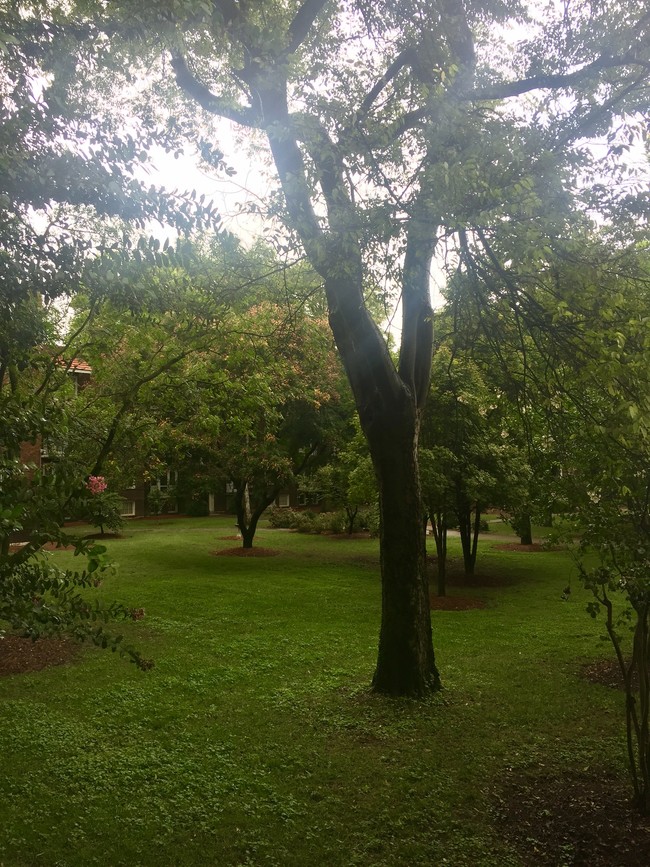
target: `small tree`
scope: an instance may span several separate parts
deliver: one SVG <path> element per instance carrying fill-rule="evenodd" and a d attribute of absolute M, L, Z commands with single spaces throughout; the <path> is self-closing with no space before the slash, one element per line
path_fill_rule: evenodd
<path fill-rule="evenodd" d="M 107 490 L 107 484 L 103 476 L 91 476 L 85 485 L 89 495 L 82 501 L 82 513 L 89 523 L 99 528 L 101 534 L 105 535 L 105 527 L 116 533 L 124 524 L 121 514 L 122 508 L 122 498 L 116 493 Z"/>
<path fill-rule="evenodd" d="M 578 556 L 578 568 L 585 587 L 593 592 L 594 600 L 587 607 L 593 618 L 603 610 L 607 634 L 613 645 L 625 690 L 626 744 L 634 791 L 634 803 L 644 815 L 650 814 L 650 472 L 645 465 L 623 481 L 620 477 L 605 479 L 607 487 L 597 487 L 579 511 L 578 529 L 583 533 Z M 625 607 L 616 604 L 615 597 L 623 594 Z M 598 564 L 592 566 L 594 553 Z M 631 635 L 631 640 L 626 641 L 625 634 Z"/>
<path fill-rule="evenodd" d="M 346 531 L 350 535 L 354 532 L 363 509 L 373 508 L 377 501 L 377 489 L 375 476 L 364 438 L 356 421 L 356 431 L 347 442 L 340 442 L 328 464 L 318 469 L 314 475 L 306 481 L 306 487 L 319 493 L 327 503 L 328 508 L 342 509 L 345 514 L 346 524 Z"/>
<path fill-rule="evenodd" d="M 441 549 L 452 511 L 460 532 L 465 571 L 469 575 L 474 574 L 482 516 L 488 507 L 518 502 L 523 494 L 522 483 L 528 476 L 528 468 L 521 451 L 511 439 L 509 430 L 504 425 L 500 394 L 491 385 L 476 362 L 467 356 L 453 354 L 446 346 L 437 350 L 433 360 L 433 381 L 424 417 L 422 444 L 428 452 L 426 478 L 429 490 L 425 495 L 433 514 L 437 515 Z"/>
<path fill-rule="evenodd" d="M 456 472 L 456 458 L 450 450 L 442 446 L 420 449 L 420 471 L 426 523 L 431 522 L 436 547 L 437 561 L 437 596 L 446 596 L 447 537 L 449 528 L 456 523 L 453 479 Z"/>

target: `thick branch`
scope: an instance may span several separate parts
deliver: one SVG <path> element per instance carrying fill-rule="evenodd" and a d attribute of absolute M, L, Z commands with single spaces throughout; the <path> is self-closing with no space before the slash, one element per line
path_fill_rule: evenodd
<path fill-rule="evenodd" d="M 411 63 L 414 56 L 414 51 L 413 47 L 409 47 L 400 53 L 389 66 L 384 74 L 375 84 L 364 99 L 360 107 L 357 117 L 357 121 L 362 120 L 368 113 L 376 99 L 384 89 L 396 76 L 404 66 Z"/>
<path fill-rule="evenodd" d="M 172 56 L 171 65 L 175 74 L 176 81 L 180 88 L 206 110 L 213 114 L 223 117 L 241 125 L 256 128 L 261 126 L 259 119 L 250 107 L 234 108 L 223 99 L 214 94 L 202 83 L 197 79 L 189 69 L 182 55 L 175 52 Z"/>
<path fill-rule="evenodd" d="M 288 56 L 299 48 L 307 37 L 312 25 L 327 2 L 329 0 L 306 0 L 298 10 L 289 27 L 289 32 L 290 42 L 283 55 Z"/>
<path fill-rule="evenodd" d="M 433 313 L 430 300 L 430 269 L 436 243 L 436 227 L 430 212 L 430 192 L 425 185 L 418 194 L 408 228 L 402 287 L 402 337 L 398 371 L 401 378 L 411 390 L 417 406 L 422 408 L 428 394 L 433 346 Z"/>
<path fill-rule="evenodd" d="M 443 4 L 445 31 L 449 46 L 459 67 L 468 73 L 473 73 L 475 67 L 476 59 L 473 34 L 467 20 L 464 4 L 458 0 L 444 0 Z"/>

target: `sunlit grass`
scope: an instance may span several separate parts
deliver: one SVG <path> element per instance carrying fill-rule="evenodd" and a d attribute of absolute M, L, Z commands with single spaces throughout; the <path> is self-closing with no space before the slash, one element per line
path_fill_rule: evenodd
<path fill-rule="evenodd" d="M 585 613 L 586 594 L 577 586 L 570 557 L 564 551 L 529 554 L 502 551 L 485 536 L 477 572 L 505 576 L 505 586 L 450 587 L 451 594 L 482 596 L 486 609 L 433 613 L 434 639 L 445 690 L 425 702 L 389 700 L 369 694 L 380 615 L 377 541 L 338 539 L 262 529 L 256 543 L 282 552 L 267 558 L 216 557 L 213 551 L 234 546 L 232 519 L 132 521 L 122 539 L 106 542 L 120 569 L 100 590 L 104 595 L 147 610 L 146 620 L 128 625 L 129 636 L 157 665 L 145 673 L 107 653 L 88 648 L 74 664 L 0 680 L 0 742 L 4 772 L 0 780 L 0 864 L 5 865 L 388 865 L 519 865 L 492 821 L 494 794 L 510 767 L 611 767 L 624 774 L 620 695 L 578 678 L 581 662 L 609 652 L 599 639 L 600 629 Z M 568 582 L 574 589 L 568 602 L 560 597 Z M 458 556 L 457 542 L 451 541 L 450 556 Z"/>

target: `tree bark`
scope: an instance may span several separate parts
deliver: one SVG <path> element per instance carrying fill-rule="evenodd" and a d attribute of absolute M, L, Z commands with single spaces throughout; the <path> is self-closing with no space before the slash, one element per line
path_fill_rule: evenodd
<path fill-rule="evenodd" d="M 380 559 L 382 582 L 382 614 L 377 665 L 373 680 L 373 689 L 384 694 L 397 695 L 421 695 L 441 687 L 432 644 L 428 579 L 424 554 L 424 536 L 417 456 L 419 417 L 413 403 L 404 395 L 400 406 L 394 406 L 382 417 L 375 416 L 370 423 L 362 417 L 361 422 L 367 437 L 379 485 L 380 499 Z"/>
<path fill-rule="evenodd" d="M 533 545 L 531 518 L 530 513 L 526 512 L 517 516 L 517 523 L 521 545 Z"/>

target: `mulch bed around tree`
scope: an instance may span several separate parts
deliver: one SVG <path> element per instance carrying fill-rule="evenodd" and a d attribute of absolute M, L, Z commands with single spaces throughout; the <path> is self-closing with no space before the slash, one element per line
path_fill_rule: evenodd
<path fill-rule="evenodd" d="M 590 682 L 622 690 L 624 689 L 624 683 L 620 668 L 617 660 L 613 659 L 585 663 L 581 668 L 580 672 L 581 676 Z M 638 683 L 638 678 L 635 671 L 633 678 L 633 687 L 637 689 Z"/>
<path fill-rule="evenodd" d="M 496 587 L 509 586 L 516 583 L 520 580 L 517 575 L 507 574 L 500 570 L 491 571 L 489 564 L 481 565 L 480 569 L 475 575 L 466 575 L 464 569 L 462 560 L 449 560 L 447 566 L 447 574 L 446 583 L 448 587 Z M 437 580 L 436 557 L 427 557 L 429 573 L 430 584 L 434 587 Z"/>
<path fill-rule="evenodd" d="M 519 852 L 523 864 L 538 867 L 645 867 L 650 864 L 650 819 L 640 816 L 631 805 L 632 786 L 619 778 L 597 771 L 551 774 L 512 772 L 497 796 L 496 820 L 499 831 Z"/>
<path fill-rule="evenodd" d="M 84 538 L 88 539 L 97 540 L 121 540 L 127 537 L 119 533 L 107 532 L 105 533 L 99 533 L 87 534 Z"/>
<path fill-rule="evenodd" d="M 211 552 L 215 556 L 229 556 L 252 557 L 265 557 L 278 556 L 281 552 L 276 549 L 261 547 L 246 548 L 240 547 L 224 549 Z"/>
<path fill-rule="evenodd" d="M 494 550 L 523 552 L 532 553 L 547 552 L 550 550 L 558 550 L 541 543 L 523 544 L 516 542 L 504 543 L 494 545 Z"/>
<path fill-rule="evenodd" d="M 29 638 L 9 634 L 0 640 L 0 676 L 24 673 L 43 669 L 55 665 L 65 664 L 74 660 L 80 651 L 80 645 L 68 638 L 43 638 L 34 642 Z"/>
<path fill-rule="evenodd" d="M 459 596 L 438 596 L 430 593 L 430 604 L 431 610 L 460 611 L 468 610 L 483 609 L 486 607 L 486 602 L 475 597 Z"/>
<path fill-rule="evenodd" d="M 338 541 L 345 540 L 351 540 L 370 539 L 372 538 L 370 532 L 365 531 L 350 534 L 348 533 L 329 533 L 325 532 L 320 535 L 324 538 Z"/>

